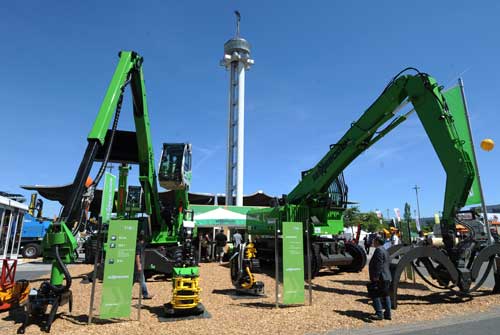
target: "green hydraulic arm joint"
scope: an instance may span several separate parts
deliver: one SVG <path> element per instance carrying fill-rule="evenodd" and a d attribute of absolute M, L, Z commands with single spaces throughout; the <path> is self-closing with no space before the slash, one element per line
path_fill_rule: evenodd
<path fill-rule="evenodd" d="M 315 167 L 305 172 L 300 182 L 286 197 L 289 204 L 305 204 L 315 195 L 325 193 L 330 185 L 353 160 L 397 126 L 406 120 L 413 110 L 401 116 L 395 115 L 407 101 L 411 102 L 436 152 L 447 175 L 446 187 L 443 211 L 443 236 L 448 249 L 453 248 L 453 240 L 451 236 L 455 228 L 454 218 L 457 210 L 464 206 L 466 199 L 474 177 L 474 171 L 468 154 L 464 151 L 461 138 L 456 129 L 444 97 L 435 79 L 419 71 L 416 75 L 402 75 L 393 79 L 378 98 L 350 128 L 336 144 L 332 145 L 329 151 Z M 388 125 L 382 128 L 388 121 Z"/>
<path fill-rule="evenodd" d="M 123 85 L 130 79 L 131 71 L 133 69 L 140 69 L 143 61 L 143 58 L 133 51 L 122 51 L 118 53 L 120 59 L 106 93 L 93 126 L 88 136 L 89 140 L 94 139 L 99 141 L 103 146 L 105 142 L 105 138 L 108 128 L 117 106 L 120 97 L 122 93 L 121 90 Z"/>
<path fill-rule="evenodd" d="M 145 212 L 150 215 L 154 225 L 162 226 L 163 222 L 160 213 L 160 207 L 157 186 L 157 177 L 154 164 L 154 157 L 150 129 L 150 123 L 146 98 L 146 92 L 143 72 L 142 68 L 143 58 L 134 51 L 121 51 L 119 54 L 120 59 L 105 96 L 97 117 L 91 130 L 88 136 L 88 141 L 97 140 L 104 146 L 107 131 L 110 123 L 125 87 L 130 83 L 133 103 L 133 112 L 136 131 L 139 165 L 139 179 L 144 193 L 145 207 Z"/>
<path fill-rule="evenodd" d="M 76 260 L 75 250 L 77 249 L 78 245 L 76 240 L 71 231 L 64 222 L 52 222 L 42 241 L 42 245 L 44 262 L 51 262 L 52 265 L 50 283 L 53 285 L 62 285 L 64 278 L 64 271 L 60 264 L 56 261 L 55 247 L 57 246 L 59 250 L 59 256 L 64 264 L 68 264 Z"/>

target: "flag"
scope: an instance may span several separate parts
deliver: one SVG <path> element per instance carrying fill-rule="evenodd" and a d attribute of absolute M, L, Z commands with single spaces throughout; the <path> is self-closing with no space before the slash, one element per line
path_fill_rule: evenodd
<path fill-rule="evenodd" d="M 420 221 L 419 223 L 419 218 L 417 215 L 416 220 L 416 226 L 417 232 L 420 232 L 421 230 Z"/>
<path fill-rule="evenodd" d="M 481 196 L 479 188 L 478 175 L 476 168 L 475 158 L 473 148 L 472 140 L 470 135 L 469 124 L 467 117 L 465 104 L 460 86 L 456 86 L 444 92 L 444 94 L 449 110 L 453 117 L 455 127 L 460 136 L 460 138 L 463 142 L 463 149 L 468 154 L 474 169 L 474 173 L 475 175 L 473 183 L 468 195 L 465 205 L 467 206 L 481 203 Z"/>
<path fill-rule="evenodd" d="M 394 211 L 396 215 L 398 222 L 402 221 L 401 220 L 400 209 L 398 208 L 394 208 Z"/>

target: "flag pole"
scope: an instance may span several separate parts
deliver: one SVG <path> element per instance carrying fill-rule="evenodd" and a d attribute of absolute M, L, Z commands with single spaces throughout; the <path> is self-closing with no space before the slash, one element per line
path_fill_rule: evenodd
<path fill-rule="evenodd" d="M 492 240 L 491 232 L 490 227 L 487 216 L 487 210 L 481 182 L 480 176 L 475 149 L 474 142 L 471 129 L 469 116 L 466 97 L 465 98 L 464 86 L 462 78 L 458 78 L 458 82 L 460 90 L 464 105 L 464 109 L 470 138 L 472 150 L 474 166 L 477 176 L 478 185 L 480 193 L 482 210 L 483 212 L 483 221 L 485 226 L 487 230 L 488 242 L 487 244 L 490 245 Z"/>

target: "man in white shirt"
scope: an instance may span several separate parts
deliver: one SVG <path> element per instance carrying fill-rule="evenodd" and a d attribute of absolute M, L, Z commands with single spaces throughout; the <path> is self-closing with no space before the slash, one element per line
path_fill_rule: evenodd
<path fill-rule="evenodd" d="M 390 241 L 391 239 L 391 245 L 394 246 L 394 245 L 398 245 L 400 241 L 398 236 L 393 232 L 391 235 Z"/>

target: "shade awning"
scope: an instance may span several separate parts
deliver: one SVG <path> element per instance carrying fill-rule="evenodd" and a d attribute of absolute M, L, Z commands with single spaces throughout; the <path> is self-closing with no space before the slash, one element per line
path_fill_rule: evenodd
<path fill-rule="evenodd" d="M 196 215 L 196 211 L 195 214 L 194 219 L 198 227 L 208 227 L 221 226 L 236 227 L 245 226 L 246 222 L 246 215 L 238 213 L 219 207 L 213 210 Z"/>

